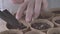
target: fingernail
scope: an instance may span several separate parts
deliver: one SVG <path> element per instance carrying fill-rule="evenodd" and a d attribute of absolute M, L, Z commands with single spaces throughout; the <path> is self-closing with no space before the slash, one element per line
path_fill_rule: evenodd
<path fill-rule="evenodd" d="M 19 18 L 20 17 L 16 16 L 16 19 L 19 20 Z"/>

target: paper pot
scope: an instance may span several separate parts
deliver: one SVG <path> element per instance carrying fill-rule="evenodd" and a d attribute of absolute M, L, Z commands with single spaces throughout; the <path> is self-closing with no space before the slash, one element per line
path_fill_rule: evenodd
<path fill-rule="evenodd" d="M 52 28 L 48 30 L 47 33 L 48 34 L 60 34 L 60 28 Z"/>
<path fill-rule="evenodd" d="M 30 30 L 30 23 L 26 23 L 26 21 L 24 20 L 20 20 L 20 22 L 24 24 L 27 28 L 21 30 L 24 32 L 24 33 Z"/>
<path fill-rule="evenodd" d="M 33 31 L 29 31 L 24 34 L 46 34 L 46 33 L 39 31 L 35 30 Z"/>
<path fill-rule="evenodd" d="M 60 16 L 57 16 L 53 18 L 52 21 L 56 26 L 60 27 L 60 23 L 59 19 L 60 21 Z"/>
<path fill-rule="evenodd" d="M 9 30 L 8 30 L 1 32 L 0 33 L 1 34 L 23 34 L 23 32 L 19 30 L 13 29 Z"/>
<path fill-rule="evenodd" d="M 22 24 L 21 28 L 22 26 L 23 28 L 19 30 L 24 31 L 25 31 L 29 28 L 28 24 L 22 22 L 20 22 L 24 24 L 24 27 Z M 8 24 L 7 27 L 9 29 L 14 29 L 14 27 L 12 27 L 12 26 Z M 17 29 L 19 29 L 18 27 Z"/>
<path fill-rule="evenodd" d="M 37 18 L 42 19 L 46 19 L 50 20 L 56 15 L 52 13 L 47 11 L 48 12 L 41 12 L 40 16 Z"/>
<path fill-rule="evenodd" d="M 7 30 L 9 29 L 6 27 L 6 22 L 0 18 L 0 32 Z"/>
<path fill-rule="evenodd" d="M 60 8 L 52 8 L 48 10 L 50 12 L 55 14 L 55 16 L 60 16 Z"/>
<path fill-rule="evenodd" d="M 28 31 L 30 26 L 29 27 L 29 23 L 26 23 L 25 18 L 25 14 L 23 14 L 22 18 L 19 20 L 18 21 L 24 24 L 27 28 L 21 30 L 25 32 Z M 16 13 L 13 15 L 16 16 Z"/>
<path fill-rule="evenodd" d="M 54 24 L 48 20 L 46 19 L 39 19 L 32 21 L 30 25 L 31 25 L 30 28 L 31 26 L 31 30 L 37 30 L 42 31 L 46 31 L 50 28 L 53 28 L 54 26 Z"/>

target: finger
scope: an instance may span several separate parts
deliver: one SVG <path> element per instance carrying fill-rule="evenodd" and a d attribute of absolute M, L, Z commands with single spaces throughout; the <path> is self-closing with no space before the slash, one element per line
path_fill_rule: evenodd
<path fill-rule="evenodd" d="M 26 15 L 26 19 L 25 17 L 26 21 L 26 22 L 30 22 L 32 18 L 34 8 L 34 4 L 35 0 L 30 0 L 27 8 Z"/>
<path fill-rule="evenodd" d="M 43 3 L 42 10 L 43 10 L 47 9 L 48 5 L 48 4 L 47 0 L 43 0 L 42 3 Z"/>
<path fill-rule="evenodd" d="M 47 10 L 48 4 L 47 0 L 43 0 L 42 3 L 41 12 L 42 10 L 41 15 L 42 17 L 44 17 L 46 13 L 45 11 Z M 42 16 L 42 15 L 43 15 L 44 16 Z"/>
<path fill-rule="evenodd" d="M 19 8 L 16 14 L 16 19 L 20 20 L 19 19 L 21 18 L 26 7 L 28 2 L 26 2 L 22 4 Z"/>
<path fill-rule="evenodd" d="M 41 6 L 42 0 L 35 0 L 35 4 L 34 15 L 33 19 L 36 19 L 39 15 L 41 10 Z"/>

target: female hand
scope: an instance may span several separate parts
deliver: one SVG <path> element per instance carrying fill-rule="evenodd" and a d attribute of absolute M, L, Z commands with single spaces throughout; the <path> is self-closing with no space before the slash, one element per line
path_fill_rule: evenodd
<path fill-rule="evenodd" d="M 23 3 L 22 4 L 18 10 L 16 14 L 16 17 L 18 20 L 21 19 L 22 16 L 24 12 L 26 12 L 25 16 L 26 14 L 25 18 L 26 22 L 30 22 L 33 18 L 34 19 L 38 18 L 39 14 L 40 14 L 41 10 L 45 10 L 46 9 L 48 5 L 47 0 L 28 0 Z"/>

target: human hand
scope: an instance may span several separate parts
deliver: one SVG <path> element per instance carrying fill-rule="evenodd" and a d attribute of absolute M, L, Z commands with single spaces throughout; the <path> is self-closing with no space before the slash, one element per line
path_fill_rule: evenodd
<path fill-rule="evenodd" d="M 20 7 L 17 12 L 16 15 L 16 17 L 18 20 L 21 19 L 22 16 L 24 12 L 26 12 L 25 16 L 26 14 L 25 18 L 25 21 L 28 22 L 29 22 L 33 19 L 39 18 L 38 17 L 40 14 L 41 10 L 45 10 L 46 9 L 48 5 L 47 0 L 31 0 L 24 2 Z"/>

